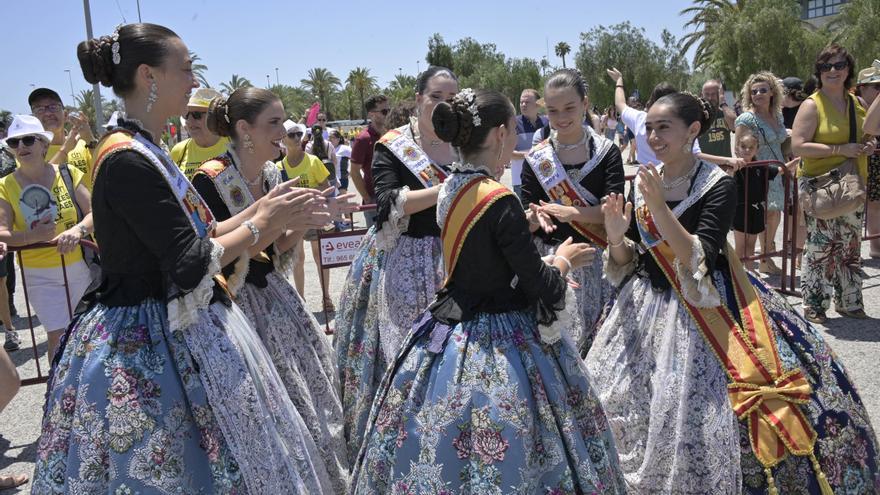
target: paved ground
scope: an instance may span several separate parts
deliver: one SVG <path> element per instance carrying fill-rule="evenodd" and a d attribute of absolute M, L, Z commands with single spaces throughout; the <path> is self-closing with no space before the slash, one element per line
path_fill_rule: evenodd
<path fill-rule="evenodd" d="M 876 370 L 880 351 L 880 260 L 867 259 L 864 267 L 868 277 L 864 284 L 866 311 L 873 318 L 866 320 L 841 319 L 833 310 L 829 312 L 830 321 L 820 329 L 842 361 L 860 392 L 874 425 L 880 425 L 880 375 Z M 32 473 L 45 388 L 42 384 L 23 388 L 9 406 L 0 415 L 0 474 L 20 472 Z M 321 297 L 317 273 L 310 249 L 306 249 L 306 298 L 308 306 L 323 324 L 323 315 L 319 313 Z M 33 353 L 26 330 L 21 332 L 22 336 L 29 344 L 11 355 L 18 366 L 22 377 L 34 376 Z M 346 268 L 331 270 L 331 292 L 335 298 L 339 295 L 346 273 Z M 37 327 L 38 352 L 43 358 L 43 368 L 45 371 L 45 336 L 42 327 Z M 16 305 L 20 313 L 25 314 L 24 298 L 20 288 L 16 294 Z M 19 329 L 28 329 L 27 319 L 19 318 L 13 322 Z M 27 493 L 30 485 L 24 485 L 18 492 L 8 491 L 3 493 Z M 799 307 L 800 298 L 790 297 L 789 301 Z M 867 257 L 867 243 L 862 254 Z M 358 219 L 359 225 L 363 225 L 363 219 Z"/>

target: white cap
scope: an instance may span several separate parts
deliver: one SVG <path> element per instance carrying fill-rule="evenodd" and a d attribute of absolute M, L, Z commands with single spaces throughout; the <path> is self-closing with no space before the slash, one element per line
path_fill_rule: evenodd
<path fill-rule="evenodd" d="M 305 134 L 306 130 L 305 126 L 299 123 L 294 122 L 288 118 L 283 124 L 286 133 L 299 132 Z"/>
<path fill-rule="evenodd" d="M 7 131 L 7 136 L 3 143 L 8 142 L 8 139 L 31 135 L 37 135 L 51 142 L 54 135 L 52 131 L 45 131 L 41 122 L 36 117 L 29 115 L 16 115 Z"/>

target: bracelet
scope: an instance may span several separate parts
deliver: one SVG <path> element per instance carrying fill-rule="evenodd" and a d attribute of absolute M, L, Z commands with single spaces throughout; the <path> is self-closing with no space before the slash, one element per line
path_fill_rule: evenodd
<path fill-rule="evenodd" d="M 618 84 L 614 87 L 619 88 L 624 88 L 624 85 L 620 84 Z"/>
<path fill-rule="evenodd" d="M 572 266 L 569 260 L 565 257 L 561 255 L 555 255 L 554 261 L 555 260 L 562 260 L 567 266 L 569 272 L 573 271 L 572 270 Z"/>
<path fill-rule="evenodd" d="M 250 220 L 245 220 L 241 225 L 244 226 L 250 231 L 254 238 L 250 246 L 256 245 L 258 241 L 260 236 L 260 232 L 254 223 Z"/>
<path fill-rule="evenodd" d="M 625 242 L 625 236 L 620 239 L 622 240 L 617 243 L 613 243 L 609 242 L 608 246 L 611 247 L 617 247 L 623 245 Z"/>
<path fill-rule="evenodd" d="M 84 225 L 80 224 L 79 223 L 78 227 L 80 234 L 80 238 L 82 239 L 88 236 L 89 235 L 88 230 Z"/>

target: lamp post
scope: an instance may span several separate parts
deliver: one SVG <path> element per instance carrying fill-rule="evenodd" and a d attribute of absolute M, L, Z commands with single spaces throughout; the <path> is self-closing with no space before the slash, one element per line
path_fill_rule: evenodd
<path fill-rule="evenodd" d="M 277 67 L 275 68 L 276 80 L 276 85 L 280 85 L 279 74 L 279 68 Z"/>
<path fill-rule="evenodd" d="M 417 76 L 421 73 L 420 68 L 420 62 L 421 61 L 417 60 Z"/>
<path fill-rule="evenodd" d="M 71 94 L 72 100 L 71 99 L 71 104 L 75 104 L 75 96 L 72 81 L 71 71 L 72 70 L 68 69 L 63 70 L 67 73 L 69 80 Z"/>
<path fill-rule="evenodd" d="M 267 81 L 267 90 L 270 86 L 270 75 L 268 74 L 266 75 Z"/>
<path fill-rule="evenodd" d="M 93 86 L 93 92 L 95 112 L 95 124 L 96 128 L 101 129 L 104 123 L 103 111 L 101 103 L 100 85 L 96 82 Z M 91 18 L 89 0 L 83 0 L 85 22 L 86 24 L 87 39 L 89 40 L 93 39 Z"/>

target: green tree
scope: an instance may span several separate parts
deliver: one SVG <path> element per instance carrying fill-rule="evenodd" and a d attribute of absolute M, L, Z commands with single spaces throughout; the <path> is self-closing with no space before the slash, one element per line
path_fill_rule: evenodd
<path fill-rule="evenodd" d="M 560 42 L 555 45 L 555 54 L 562 59 L 563 68 L 566 68 L 566 62 L 565 58 L 568 53 L 570 53 L 571 49 L 570 45 L 565 42 Z"/>
<path fill-rule="evenodd" d="M 312 98 L 308 91 L 301 88 L 283 84 L 270 86 L 269 90 L 279 97 L 284 107 L 286 114 L 291 117 L 293 121 L 298 121 L 300 117 L 310 105 Z"/>
<path fill-rule="evenodd" d="M 384 91 L 389 100 L 392 105 L 407 100 L 414 98 L 416 82 L 416 78 L 413 76 L 398 74 L 395 77 Z"/>
<path fill-rule="evenodd" d="M 435 33 L 428 41 L 428 52 L 425 58 L 427 62 L 430 66 L 443 66 L 456 71 L 453 60 L 453 52 L 451 47 L 447 44 L 439 33 Z"/>
<path fill-rule="evenodd" d="M 254 85 L 245 77 L 240 76 L 236 74 L 233 74 L 229 82 L 224 82 L 220 84 L 221 92 L 227 95 L 231 95 L 234 91 L 240 88 L 249 87 Z"/>
<path fill-rule="evenodd" d="M 332 72 L 325 68 L 314 68 L 308 70 L 308 78 L 301 80 L 302 87 L 308 91 L 318 99 L 324 112 L 330 113 L 330 109 L 327 103 L 328 97 L 338 90 L 341 82 Z M 331 115 L 327 115 L 328 121 Z"/>
<path fill-rule="evenodd" d="M 644 29 L 635 27 L 627 21 L 610 27 L 598 26 L 585 33 L 581 33 L 581 42 L 575 57 L 575 64 L 582 72 L 590 89 L 591 101 L 600 107 L 605 107 L 613 104 L 614 84 L 606 75 L 606 68 L 617 67 L 624 74 L 626 89 L 629 93 L 637 89 L 644 99 L 659 82 L 666 81 L 682 88 L 687 84 L 689 73 L 687 61 L 677 47 L 678 43 L 674 36 L 664 30 L 661 36 L 662 46 L 648 39 Z"/>
<path fill-rule="evenodd" d="M 870 65 L 874 59 L 880 58 L 880 3 L 876 0 L 853 0 L 841 6 L 839 15 L 828 25 L 830 39 L 844 46 L 854 58 L 856 63 L 856 71 Z"/>
<path fill-rule="evenodd" d="M 96 113 L 94 103 L 94 94 L 92 89 L 82 90 L 75 97 L 75 105 L 74 109 L 86 116 L 94 131 L 94 126 L 96 122 Z M 104 111 L 108 108 L 106 100 L 101 96 L 101 106 Z M 109 115 L 104 115 L 105 122 Z"/>
<path fill-rule="evenodd" d="M 192 62 L 192 71 L 197 80 L 202 87 L 209 88 L 212 86 L 209 83 L 206 78 L 206 74 L 208 69 L 207 65 L 203 64 L 199 56 L 193 51 L 189 51 L 190 58 Z"/>
<path fill-rule="evenodd" d="M 362 67 L 358 67 L 350 71 L 347 79 L 347 83 L 354 91 L 358 95 L 361 106 L 361 114 L 363 119 L 366 119 L 366 111 L 364 107 L 366 95 L 367 92 L 376 88 L 376 78 L 370 75 L 370 69 Z M 350 118 L 355 118 L 351 114 Z"/>
<path fill-rule="evenodd" d="M 696 45 L 696 49 L 693 63 L 695 68 L 704 68 L 710 61 L 711 39 L 716 33 L 725 29 L 725 23 L 741 15 L 748 0 L 694 0 L 694 5 L 680 11 L 680 16 L 691 16 L 690 20 L 684 24 L 684 29 L 694 29 L 682 38 L 682 52 L 688 52 L 692 46 Z"/>
<path fill-rule="evenodd" d="M 540 64 L 542 76 L 546 76 L 546 73 L 550 66 L 549 62 L 546 57 L 542 57 Z"/>

